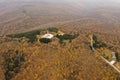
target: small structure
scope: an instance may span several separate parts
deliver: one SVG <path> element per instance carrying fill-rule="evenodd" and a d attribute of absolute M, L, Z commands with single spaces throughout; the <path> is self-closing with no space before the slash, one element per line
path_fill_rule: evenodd
<path fill-rule="evenodd" d="M 115 52 L 112 52 L 112 61 L 109 63 L 112 65 L 116 63 L 116 57 Z"/>
<path fill-rule="evenodd" d="M 112 59 L 116 61 L 116 57 L 115 52 L 112 52 Z"/>
<path fill-rule="evenodd" d="M 117 61 L 113 60 L 109 63 L 112 65 L 116 63 L 115 62 Z"/>
<path fill-rule="evenodd" d="M 52 38 L 55 36 L 52 34 L 46 33 L 48 34 L 46 34 L 42 36 L 41 37 L 40 42 L 45 43 L 47 43 L 52 42 Z"/>
<path fill-rule="evenodd" d="M 40 38 L 44 38 L 51 39 L 55 36 L 51 34 L 49 34 L 48 33 L 44 35 Z"/>
<path fill-rule="evenodd" d="M 62 35 L 66 34 L 62 32 L 63 31 L 58 31 L 58 35 L 64 36 Z"/>

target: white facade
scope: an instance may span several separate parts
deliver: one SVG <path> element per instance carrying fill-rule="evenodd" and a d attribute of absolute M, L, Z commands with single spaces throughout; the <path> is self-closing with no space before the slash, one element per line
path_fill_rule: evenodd
<path fill-rule="evenodd" d="M 55 36 L 51 34 L 46 34 L 41 37 L 42 38 L 46 38 L 51 39 Z"/>
<path fill-rule="evenodd" d="M 112 52 L 112 57 L 113 55 L 112 59 L 116 60 L 115 52 Z"/>

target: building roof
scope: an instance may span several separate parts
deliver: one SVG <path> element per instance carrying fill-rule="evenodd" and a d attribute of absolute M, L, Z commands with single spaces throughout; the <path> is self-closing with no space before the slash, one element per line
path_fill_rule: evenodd
<path fill-rule="evenodd" d="M 116 63 L 115 62 L 117 61 L 113 60 L 109 63 L 112 65 Z"/>
<path fill-rule="evenodd" d="M 46 38 L 50 39 L 54 37 L 54 35 L 50 34 L 46 34 L 41 37 L 42 38 Z"/>

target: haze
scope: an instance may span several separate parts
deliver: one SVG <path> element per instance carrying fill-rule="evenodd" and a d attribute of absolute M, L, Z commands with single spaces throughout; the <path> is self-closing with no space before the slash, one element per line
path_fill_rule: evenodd
<path fill-rule="evenodd" d="M 5 34 L 6 30 L 9 34 L 8 29 L 10 30 L 10 33 L 19 32 L 34 28 L 36 28 L 41 25 L 46 24 L 52 23 L 61 22 L 67 21 L 80 19 L 81 21 L 83 18 L 92 19 L 96 19 L 105 22 L 109 20 L 110 20 L 109 22 L 110 24 L 115 23 L 117 24 L 120 20 L 120 1 L 118 0 L 0 0 L 0 33 Z"/>

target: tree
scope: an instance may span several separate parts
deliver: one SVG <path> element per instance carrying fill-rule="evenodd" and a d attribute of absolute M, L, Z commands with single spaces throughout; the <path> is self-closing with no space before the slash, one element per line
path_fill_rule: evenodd
<path fill-rule="evenodd" d="M 119 53 L 115 53 L 115 55 L 117 59 L 117 61 L 119 61 L 120 63 L 120 57 Z"/>
<path fill-rule="evenodd" d="M 46 38 L 42 38 L 41 37 L 40 42 L 44 43 L 48 43 L 51 42 L 51 39 Z"/>
<path fill-rule="evenodd" d="M 5 70 L 5 76 L 6 80 L 10 80 L 19 72 L 23 62 L 25 62 L 25 57 L 24 53 L 17 50 L 16 51 L 12 50 L 9 50 L 3 54 L 4 62 L 3 61 L 3 66 Z"/>
<path fill-rule="evenodd" d="M 56 32 L 57 34 L 58 30 L 59 29 L 52 27 L 54 28 L 49 28 L 47 29 L 51 32 Z"/>

